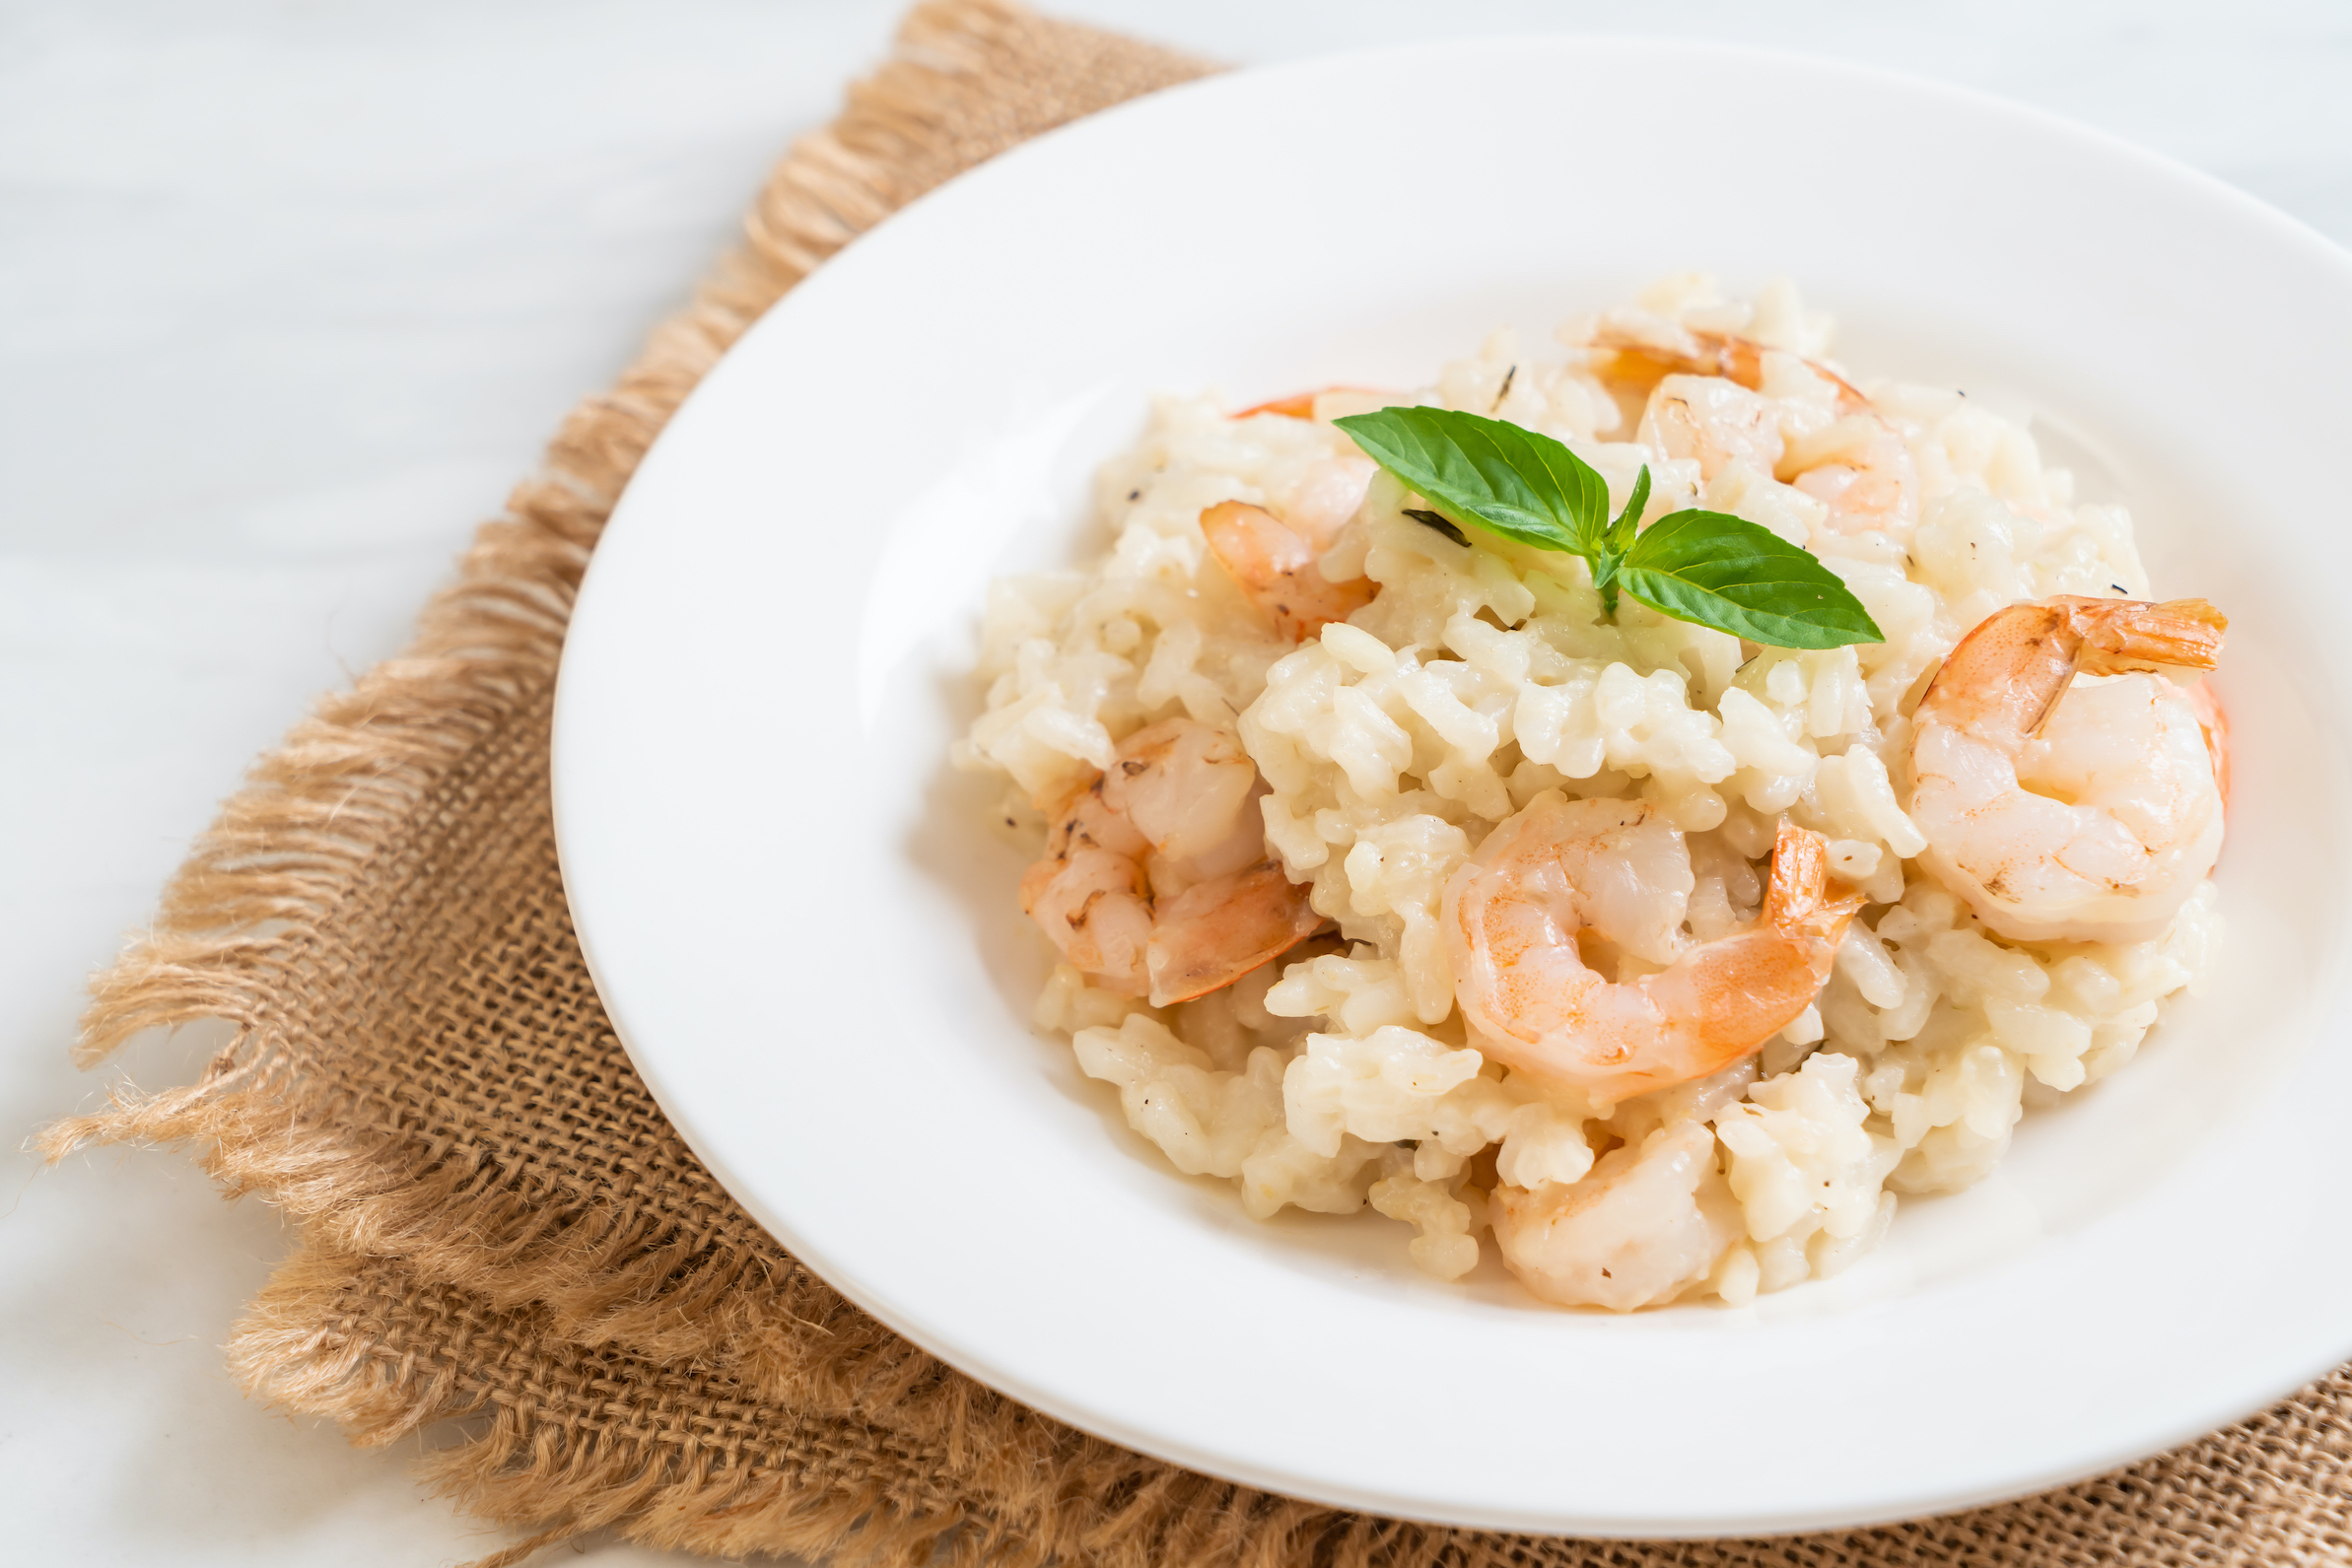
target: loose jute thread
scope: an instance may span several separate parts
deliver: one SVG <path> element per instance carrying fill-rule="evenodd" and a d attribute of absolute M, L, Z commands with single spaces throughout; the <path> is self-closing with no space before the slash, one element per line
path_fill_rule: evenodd
<path fill-rule="evenodd" d="M 2336 1563 L 2352 1560 L 2352 1378 L 2341 1371 L 2250 1422 L 2107 1477 L 2010 1505 L 1898 1527 L 1768 1540 L 1615 1544 L 1514 1536 L 1395 1522 L 1283 1499 L 1147 1460 L 1024 1409 L 896 1338 L 796 1264 L 709 1178 L 651 1103 L 600 1010 L 566 915 L 547 809 L 547 724 L 557 657 L 581 571 L 628 475 L 690 387 L 759 313 L 840 246 L 924 189 L 1048 127 L 1207 71 L 1202 62 L 987 0 L 933 0 L 910 14 L 889 63 L 854 89 L 838 121 L 791 149 L 747 217 L 744 239 L 609 392 L 584 402 L 423 615 L 413 647 L 329 699 L 261 761 L 169 886 L 153 930 L 98 981 L 76 1059 L 95 1065 L 134 1034 L 218 1017 L 235 1035 L 192 1086 L 142 1095 L 118 1084 L 107 1111 L 58 1124 L 40 1141 L 52 1157 L 104 1141 L 187 1147 L 230 1194 L 260 1194 L 297 1220 L 302 1241 L 237 1329 L 228 1357 L 247 1390 L 380 1445 L 445 1417 L 471 1416 L 467 1439 L 426 1461 L 425 1479 L 474 1516 L 535 1534 L 485 1568 L 591 1530 L 721 1556 L 789 1551 L 850 1565 L 1087 1563 L 1112 1568 L 1616 1568 L 1925 1565 Z M 1444 1426 L 1441 1400 L 1399 1409 L 1400 1441 L 1482 1442 Z M 1558 1411 L 1605 1434 L 1609 1410 Z"/>

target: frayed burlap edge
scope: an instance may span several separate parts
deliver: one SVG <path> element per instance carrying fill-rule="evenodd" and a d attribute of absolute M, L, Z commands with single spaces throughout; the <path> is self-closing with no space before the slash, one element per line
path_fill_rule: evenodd
<path fill-rule="evenodd" d="M 838 123 L 796 147 L 759 198 L 743 242 L 608 394 L 586 402 L 423 617 L 416 645 L 326 703 L 261 765 L 172 885 L 155 930 L 99 984 L 77 1058 L 94 1063 L 139 1031 L 218 1016 L 239 1032 L 194 1087 L 133 1096 L 44 1135 L 51 1154 L 101 1140 L 192 1145 L 227 1191 L 263 1193 L 301 1221 L 307 1239 L 240 1329 L 231 1356 L 248 1388 L 378 1442 L 448 1415 L 487 1422 L 477 1437 L 434 1459 L 428 1478 L 474 1514 L 543 1533 L 493 1563 L 589 1529 L 719 1554 L 791 1549 L 893 1566 L 923 1560 L 939 1544 L 974 1561 L 1249 1565 L 1253 1568 L 1536 1564 L 2216 1563 L 2343 1561 L 2348 1385 L 2342 1376 L 2209 1443 L 2062 1493 L 1949 1520 L 1774 1542 L 1575 1543 L 1445 1531 L 1319 1509 L 1183 1472 L 1039 1418 L 908 1347 L 804 1272 L 707 1185 L 671 1203 L 526 1191 L 459 1167 L 420 1176 L 344 1135 L 332 1088 L 270 1005 L 287 977 L 337 958 L 318 934 L 383 847 L 421 813 L 461 810 L 484 738 L 542 717 L 575 588 L 610 506 L 656 434 L 693 384 L 765 307 L 859 232 L 954 171 L 1073 115 L 1200 73 L 1198 63 L 1030 15 L 1001 0 L 934 0 L 909 18 L 895 60 L 857 90 Z M 1004 77 L 1048 75 L 1044 112 L 1000 93 Z M 369 1316 L 386 1298 L 412 1317 Z"/>
<path fill-rule="evenodd" d="M 713 1229 L 651 1206 L 549 1202 L 456 1167 L 421 1176 L 354 1145 L 305 1048 L 271 1008 L 289 973 L 321 957 L 320 931 L 390 836 L 445 789 L 482 739 L 546 700 L 574 594 L 609 509 L 663 423 L 723 352 L 782 294 L 865 229 L 951 174 L 1062 121 L 1208 71 L 1204 62 L 1034 15 L 1004 0 L 933 0 L 908 16 L 892 60 L 853 90 L 843 115 L 791 149 L 746 218 L 744 238 L 608 393 L 588 400 L 566 420 L 539 474 L 517 489 L 460 563 L 458 580 L 426 605 L 411 648 L 321 703 L 252 773 L 169 885 L 152 930 L 97 982 L 74 1058 L 93 1066 L 140 1032 L 220 1018 L 237 1033 L 192 1085 L 144 1095 L 118 1085 L 108 1110 L 54 1125 L 36 1142 L 52 1159 L 96 1142 L 188 1146 L 229 1195 L 257 1193 L 285 1209 L 326 1255 L 399 1257 L 424 1277 L 463 1286 L 492 1308 L 535 1308 L 551 1331 L 590 1345 L 613 1341 L 649 1358 L 735 1365 L 760 1388 L 846 1416 L 876 1408 L 960 1450 L 975 1406 L 1018 1408 L 910 1348 L 801 1270 L 745 1221 Z M 1001 1460 L 1057 1468 L 1074 1439 L 1112 1468 L 1136 1470 L 1146 1462 L 1030 1417 Z M 280 1314 L 319 1277 L 298 1259 L 272 1295 Z M 255 1391 L 287 1398 L 263 1356 L 239 1351 Z M 333 1415 L 312 1391 L 299 1404 Z"/>
<path fill-rule="evenodd" d="M 474 1516 L 540 1532 L 483 1564 L 508 1563 L 574 1534 L 606 1528 L 645 1544 L 729 1556 L 776 1550 L 822 1555 L 833 1568 L 913 1568 L 919 1564 L 1034 1568 L 1053 1561 L 1139 1568 L 1181 1563 L 1362 1568 L 1398 1562 L 1433 1564 L 1441 1547 L 1424 1531 L 1324 1510 L 1151 1464 L 1103 1444 L 1084 1462 L 1040 1467 L 1009 1452 L 881 1431 L 865 1417 L 822 1415 L 759 1400 L 722 1370 L 652 1362 L 613 1347 L 588 1348 L 552 1336 L 543 1313 L 490 1309 L 461 1290 L 420 1279 L 397 1261 L 306 1250 L 284 1266 L 253 1307 L 231 1346 L 232 1369 L 289 1409 L 335 1418 L 357 1444 L 385 1445 L 440 1419 L 473 1418 L 470 1440 L 426 1462 L 424 1481 Z M 1424 1548 L 1401 1558 L 1383 1544 L 1406 1532 Z"/>
<path fill-rule="evenodd" d="M 608 393 L 588 400 L 566 420 L 540 474 L 519 487 L 461 563 L 459 580 L 426 606 L 412 648 L 325 701 L 251 775 L 168 887 L 153 930 L 96 984 L 75 1059 L 92 1066 L 141 1031 L 223 1018 L 238 1034 L 193 1085 L 145 1095 L 119 1088 L 107 1111 L 59 1123 L 37 1140 L 52 1158 L 96 1141 L 188 1145 L 228 1193 L 262 1193 L 341 1253 L 401 1257 L 427 1276 L 461 1284 L 497 1306 L 541 1306 L 565 1334 L 590 1344 L 612 1339 L 654 1359 L 717 1358 L 763 1383 L 845 1412 L 886 1403 L 905 1414 L 998 1397 L 970 1388 L 842 1302 L 738 1214 L 720 1226 L 657 1204 L 552 1201 L 457 1166 L 425 1174 L 359 1149 L 307 1069 L 306 1049 L 271 1008 L 289 973 L 320 958 L 320 929 L 388 838 L 450 784 L 482 738 L 546 701 L 580 576 L 614 501 L 662 424 L 713 363 L 770 304 L 857 235 L 952 173 L 1070 117 L 1207 72 L 1206 64 L 1072 25 L 1045 21 L 1003 0 L 934 0 L 909 15 L 892 61 L 853 90 L 844 115 L 795 146 L 761 192 L 738 245 Z M 1039 84 L 1026 102 L 1006 98 L 1007 79 Z M 822 1337 L 776 1332 L 785 1321 L 816 1326 Z"/>
<path fill-rule="evenodd" d="M 451 1287 L 419 1279 L 398 1261 L 305 1252 L 278 1274 L 232 1344 L 232 1365 L 291 1408 L 337 1418 L 359 1442 L 387 1443 L 437 1419 L 470 1416 L 487 1425 L 471 1443 L 429 1462 L 425 1480 L 473 1515 L 541 1533 L 476 1568 L 519 1561 L 537 1547 L 602 1527 L 649 1544 L 729 1556 L 788 1549 L 826 1557 L 832 1568 L 1041 1568 L 1050 1562 L 1127 1568 L 1974 1568 L 2131 1564 L 2145 1568 L 2316 1567 L 2352 1561 L 2352 1532 L 2345 1523 L 2347 1454 L 2352 1452 L 2352 1374 L 2340 1372 L 2286 1404 L 2197 1445 L 2040 1498 L 1901 1526 L 1774 1539 L 1628 1542 L 1542 1539 L 1425 1526 L 1317 1508 L 1153 1463 L 1025 1415 L 1080 1447 L 1046 1466 L 992 1444 L 1005 1429 L 986 1419 L 946 1436 L 877 1432 L 876 1413 L 837 1416 L 764 1402 L 725 1372 L 560 1341 L 532 1309 L 500 1312 Z"/>

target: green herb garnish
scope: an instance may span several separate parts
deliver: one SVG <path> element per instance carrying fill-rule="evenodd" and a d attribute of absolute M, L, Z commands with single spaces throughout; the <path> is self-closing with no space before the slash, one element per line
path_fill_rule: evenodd
<path fill-rule="evenodd" d="M 1660 613 L 1768 646 L 1815 649 L 1883 641 L 1883 634 L 1843 582 L 1810 552 L 1744 518 L 1696 509 L 1675 511 L 1643 530 L 1638 525 L 1651 487 L 1647 467 L 1641 469 L 1626 508 L 1612 519 L 1603 478 L 1559 442 L 1507 422 L 1436 408 L 1399 406 L 1334 420 L 1377 463 L 1443 512 L 1413 512 L 1420 520 L 1466 522 L 1538 549 L 1575 554 L 1587 562 L 1607 614 L 1615 615 L 1620 590 Z"/>

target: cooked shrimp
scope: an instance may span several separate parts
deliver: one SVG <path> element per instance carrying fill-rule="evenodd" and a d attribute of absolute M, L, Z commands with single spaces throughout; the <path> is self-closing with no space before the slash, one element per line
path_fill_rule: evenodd
<path fill-rule="evenodd" d="M 1697 944 L 1680 932 L 1694 880 L 1683 836 L 1647 801 L 1616 799 L 1566 801 L 1553 795 L 1499 824 L 1445 889 L 1442 920 L 1461 1008 L 1474 1029 L 1473 1044 L 1517 1070 L 1568 1082 L 1613 1101 L 1706 1075 L 1757 1050 L 1805 1010 L 1820 990 L 1862 895 L 1828 878 L 1826 845 L 1817 835 L 1781 824 L 1762 915 L 1754 926 Z M 1611 982 L 1589 966 L 1580 945 L 1589 933 L 1657 971 Z"/>
<path fill-rule="evenodd" d="M 1018 888 L 1022 907 L 1072 964 L 1122 994 L 1142 995 L 1148 990 L 1147 952 L 1152 926 L 1152 908 L 1141 866 L 1137 860 L 1097 849 L 1081 848 L 1062 857 L 1042 859 L 1027 869 Z"/>
<path fill-rule="evenodd" d="M 1850 535 L 1871 531 L 1906 531 L 1918 521 L 1918 473 L 1908 443 L 1901 432 L 1872 411 L 1846 415 L 1822 431 L 1790 439 L 1774 469 L 1775 475 L 1828 506 L 1826 524 L 1832 532 Z"/>
<path fill-rule="evenodd" d="M 1309 465 L 1280 500 L 1280 513 L 1286 526 L 1318 553 L 1329 549 L 1342 529 L 1360 510 L 1378 466 L 1369 457 L 1353 454 L 1327 457 Z"/>
<path fill-rule="evenodd" d="M 1230 416 L 1236 420 L 1265 415 L 1276 415 L 1302 420 L 1313 420 L 1318 399 L 1327 394 L 1338 393 L 1360 394 L 1368 399 L 1388 396 L 1372 388 L 1340 384 L 1270 400 L 1242 410 Z"/>
<path fill-rule="evenodd" d="M 2213 765 L 2216 786 L 2226 811 L 2230 795 L 2231 780 L 2228 755 L 2228 719 L 2211 685 L 2201 680 L 2187 691 Z"/>
<path fill-rule="evenodd" d="M 1325 544 L 1260 507 L 1229 500 L 1204 510 L 1200 521 L 1210 547 L 1246 598 L 1274 621 L 1278 634 L 1286 642 L 1299 642 L 1318 633 L 1324 625 L 1345 620 L 1374 597 L 1378 585 L 1364 577 L 1335 584 L 1324 578 L 1316 562 Z"/>
<path fill-rule="evenodd" d="M 1861 392 L 1816 361 L 1801 362 L 1835 387 L 1840 418 L 1824 429 L 1784 440 L 1768 401 L 1756 395 L 1764 380 L 1764 347 L 1734 335 L 1687 331 L 1671 345 L 1639 339 L 1604 327 L 1597 341 L 1615 355 L 1604 373 L 1622 380 L 1655 380 L 1636 439 L 1671 457 L 1696 457 L 1707 480 L 1734 457 L 1791 484 L 1828 506 L 1827 527 L 1840 534 L 1906 529 L 1917 521 L 1918 477 L 1907 443 Z"/>
<path fill-rule="evenodd" d="M 1671 375 L 1723 378 L 1754 390 L 1763 385 L 1764 355 L 1773 351 L 1750 339 L 1731 334 L 1677 328 L 1674 337 L 1659 339 L 1640 337 L 1605 323 L 1596 335 L 1594 345 L 1612 356 L 1594 368 L 1605 378 L 1649 384 Z M 1835 387 L 1839 412 L 1851 412 L 1869 408 L 1869 400 L 1841 376 L 1815 361 L 1800 362 Z"/>
<path fill-rule="evenodd" d="M 1763 473 L 1771 474 L 1782 458 L 1783 441 L 1769 401 L 1752 389 L 1724 377 L 1677 374 L 1662 378 L 1650 394 L 1635 440 L 1670 458 L 1695 458 L 1703 479 L 1710 480 L 1731 461 L 1740 460 Z"/>
<path fill-rule="evenodd" d="M 1030 866 L 1020 885 L 1021 905 L 1070 962 L 1108 989 L 1167 1005 L 1217 989 L 1305 939 L 1324 923 L 1307 904 L 1307 893 L 1267 860 L 1256 769 L 1230 733 L 1178 716 L 1139 730 L 1121 745 L 1117 764 L 1056 805 L 1045 857 Z"/>
<path fill-rule="evenodd" d="M 2213 866 L 2223 838 L 2219 725 L 2201 723 L 2198 700 L 2159 672 L 2209 670 L 2217 661 L 2228 621 L 2199 598 L 2162 603 L 2063 596 L 2008 606 L 1971 630 L 1949 656 L 1913 714 L 1911 817 L 1929 842 L 1921 860 L 1996 932 L 2016 940 L 2131 941 L 2159 934 Z M 2077 674 L 2113 678 L 2076 684 Z"/>
<path fill-rule="evenodd" d="M 1137 730 L 1120 745 L 1117 764 L 1099 783 L 1099 804 L 1131 835 L 1122 851 L 1145 861 L 1154 894 L 1168 897 L 1193 884 L 1233 873 L 1265 857 L 1262 818 L 1256 804 L 1259 783 L 1256 767 L 1231 732 L 1179 716 Z M 1082 803 L 1071 822 L 1090 826 L 1092 818 Z"/>
<path fill-rule="evenodd" d="M 1656 1130 L 1638 1146 L 1625 1145 L 1604 1156 L 1584 1178 L 1570 1185 L 1495 1189 L 1491 1224 L 1505 1262 L 1534 1295 L 1556 1305 L 1595 1305 L 1623 1312 L 1668 1301 L 1707 1277 L 1728 1245 L 1741 1234 L 1739 1205 L 1717 1168 L 1715 1136 L 1703 1123 L 1685 1122 Z"/>
<path fill-rule="evenodd" d="M 1298 944 L 1322 926 L 1324 920 L 1308 907 L 1306 888 L 1291 883 L 1279 866 L 1265 862 L 1198 884 L 1157 904 L 1145 960 L 1153 1005 L 1167 1005 L 1220 989 Z"/>

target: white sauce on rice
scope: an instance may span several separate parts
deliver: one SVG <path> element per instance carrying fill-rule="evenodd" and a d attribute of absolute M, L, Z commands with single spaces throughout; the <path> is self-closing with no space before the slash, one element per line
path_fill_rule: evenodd
<path fill-rule="evenodd" d="M 1692 505 L 1734 513 L 1814 550 L 1864 604 L 1887 641 L 1818 652 L 1765 648 L 1625 602 L 1610 624 L 1581 563 L 1475 532 L 1471 549 L 1403 514 L 1404 491 L 1384 474 L 1320 565 L 1326 579 L 1376 581 L 1377 597 L 1303 645 L 1282 645 L 1206 549 L 1199 514 L 1216 502 L 1306 506 L 1358 451 L 1329 418 L 1415 397 L 1327 393 L 1312 420 L 1267 414 L 1237 420 L 1210 397 L 1161 398 L 1142 442 L 1101 471 L 1097 503 L 1113 542 L 1086 570 L 995 582 L 983 626 L 986 709 L 954 753 L 959 765 L 1006 775 L 1018 819 L 1111 765 L 1122 737 L 1174 714 L 1236 731 L 1272 790 L 1262 802 L 1270 850 L 1346 941 L 1276 961 L 1225 989 L 1156 1010 L 1059 965 L 1035 1006 L 1037 1023 L 1070 1036 L 1082 1071 L 1116 1088 L 1129 1123 L 1184 1173 L 1232 1179 L 1248 1213 L 1372 1211 L 1415 1227 L 1413 1261 L 1454 1279 L 1478 1263 L 1496 1193 L 1611 1179 L 1596 1157 L 1713 1135 L 1713 1165 L 1654 1201 L 1621 1180 L 1616 1202 L 1683 1205 L 1662 1300 L 1714 1294 L 1733 1303 L 1841 1268 L 1884 1237 L 1901 1194 L 1958 1191 L 1992 1169 L 2024 1111 L 2076 1092 L 2128 1062 L 2169 996 L 2195 982 L 2222 930 L 2210 880 L 2158 938 L 2121 944 L 1997 940 L 1917 862 L 1926 840 L 1904 812 L 1910 706 L 1959 637 L 2004 604 L 2051 595 L 2148 592 L 2123 509 L 2073 503 L 2070 474 L 2043 465 L 2031 433 L 1949 390 L 1871 382 L 1863 390 L 1907 445 L 1918 476 L 1916 524 L 1850 534 L 1827 528 L 1824 502 L 1735 457 L 1702 481 L 1699 461 L 1636 443 L 1632 411 L 1583 368 L 1591 318 L 1562 328 L 1566 354 L 1543 361 L 1500 331 L 1418 399 L 1510 421 L 1564 441 L 1609 481 L 1614 511 L 1646 462 L 1656 490 L 1649 516 Z M 1494 826 L 1544 792 L 1647 799 L 1686 835 L 1695 876 L 1687 929 L 1704 941 L 1753 920 L 1780 817 L 1826 838 L 1833 870 L 1869 893 L 1814 1007 L 1729 1071 L 1613 1105 L 1510 1072 L 1469 1045 L 1437 922 L 1444 885 Z M 1619 332 L 1734 331 L 1772 350 L 1760 391 L 1764 417 L 1799 437 L 1835 419 L 1833 384 L 1801 368 L 1826 352 L 1829 328 L 1783 285 L 1741 303 L 1682 276 L 1606 318 Z"/>

